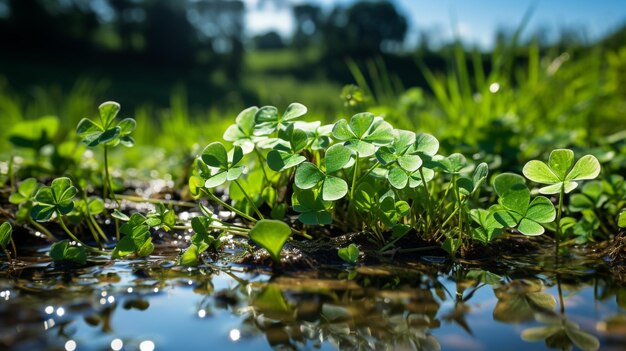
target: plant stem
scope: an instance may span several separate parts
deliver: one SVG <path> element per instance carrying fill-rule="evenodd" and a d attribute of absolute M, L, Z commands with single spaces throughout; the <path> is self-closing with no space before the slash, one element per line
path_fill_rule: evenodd
<path fill-rule="evenodd" d="M 88 219 L 87 221 L 87 225 L 92 234 L 93 237 L 99 247 L 102 247 L 102 245 L 100 241 L 99 235 L 93 226 L 92 222 Z"/>
<path fill-rule="evenodd" d="M 428 210 L 427 208 L 426 227 L 426 232 L 430 232 L 430 224 L 432 213 L 432 203 L 429 188 L 428 190 L 428 185 L 423 172 L 423 168 L 421 166 L 419 169 L 420 176 L 422 180 L 422 184 L 424 187 L 426 194 L 427 202 Z"/>
<path fill-rule="evenodd" d="M 355 165 L 354 163 L 353 174 L 352 184 L 350 190 L 350 202 L 352 202 L 354 197 L 354 190 L 356 183 L 357 176 L 358 170 L 359 156 L 358 152 L 356 152 Z"/>
<path fill-rule="evenodd" d="M 12 261 L 10 253 L 4 246 L 3 249 L 3 250 L 7 258 L 7 262 L 8 261 L 10 265 L 12 265 Z"/>
<path fill-rule="evenodd" d="M 229 205 L 207 190 L 203 188 L 200 190 L 202 191 L 213 200 L 217 202 L 225 208 L 233 212 L 250 221 L 254 222 L 258 221 L 256 219 L 244 213 Z"/>
<path fill-rule="evenodd" d="M 555 248 L 555 254 L 558 258 L 561 233 L 561 226 L 560 221 L 561 223 L 562 212 L 564 193 L 564 184 L 562 184 L 559 196 L 559 200 L 557 212 L 555 243 L 556 241 Z"/>
<path fill-rule="evenodd" d="M 259 210 L 255 204 L 249 196 L 245 190 L 240 184 L 238 180 L 234 180 L 234 182 L 240 189 L 244 195 L 247 200 L 253 208 L 254 210 L 261 220 L 265 218 L 264 217 Z"/>
<path fill-rule="evenodd" d="M 80 240 L 68 229 L 63 220 L 61 214 L 57 212 L 58 218 L 59 216 L 58 221 L 62 228 L 70 238 L 83 246 L 88 250 L 99 254 L 108 254 L 108 252 L 95 248 L 86 244 Z"/>
<path fill-rule="evenodd" d="M 139 196 L 129 195 L 116 195 L 116 199 L 117 198 L 133 202 L 144 202 L 157 204 L 159 203 L 177 206 L 183 207 L 187 207 L 192 208 L 197 206 L 197 204 L 191 202 L 172 200 L 160 199 L 144 198 Z"/>
<path fill-rule="evenodd" d="M 10 188 L 13 193 L 17 190 L 15 178 L 14 173 L 14 158 L 12 154 L 9 159 L 8 169 L 8 173 L 10 184 Z"/>
<path fill-rule="evenodd" d="M 33 225 L 37 230 L 45 235 L 52 241 L 57 241 L 57 240 L 51 232 L 40 224 L 33 220 L 29 216 L 28 220 L 29 224 Z"/>
<path fill-rule="evenodd" d="M 374 170 L 380 166 L 380 162 L 376 161 L 372 167 L 371 167 L 358 179 L 357 184 L 359 183 L 366 177 Z"/>
<path fill-rule="evenodd" d="M 259 164 L 264 176 L 267 185 L 268 184 L 270 183 L 269 178 L 266 172 L 263 159 L 261 154 L 259 150 L 258 150 L 255 145 L 254 149 L 255 153 L 256 154 L 259 161 Z"/>
<path fill-rule="evenodd" d="M 103 193 L 103 197 L 104 199 L 108 198 L 108 191 L 109 191 L 108 187 L 110 186 L 108 168 L 108 149 L 107 144 L 103 145 L 104 151 L 104 172 Z"/>

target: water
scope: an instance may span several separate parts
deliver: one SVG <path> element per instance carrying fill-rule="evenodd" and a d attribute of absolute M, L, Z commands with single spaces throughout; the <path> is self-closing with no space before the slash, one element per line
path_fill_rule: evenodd
<path fill-rule="evenodd" d="M 57 268 L 40 256 L 35 255 L 11 273 L 4 266 L 0 274 L 0 350 L 186 350 L 341 349 L 378 350 L 387 349 L 410 350 L 541 350 L 549 347 L 566 348 L 572 345 L 572 338 L 585 348 L 594 348 L 597 342 L 602 350 L 626 350 L 626 286 L 601 262 L 578 260 L 562 263 L 558 271 L 536 258 L 502 260 L 489 268 L 448 263 L 444 264 L 420 263 L 355 268 L 333 267 L 321 271 L 274 274 L 268 271 L 252 271 L 246 267 L 225 264 L 191 269 L 175 266 L 168 255 L 155 256 L 149 260 L 97 261 L 85 269 Z"/>

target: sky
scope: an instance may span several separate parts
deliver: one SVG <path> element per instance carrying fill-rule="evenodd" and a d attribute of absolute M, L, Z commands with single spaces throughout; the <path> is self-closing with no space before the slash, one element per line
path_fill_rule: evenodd
<path fill-rule="evenodd" d="M 562 28 L 581 30 L 589 40 L 593 40 L 618 28 L 626 22 L 626 0 L 393 0 L 394 4 L 408 17 L 410 26 L 406 44 L 413 45 L 417 43 L 419 31 L 426 31 L 437 40 L 444 41 L 453 38 L 455 30 L 465 42 L 487 48 L 491 46 L 495 32 L 500 28 L 516 29 L 527 11 L 532 8 L 532 17 L 524 33 L 533 33 L 539 30 L 546 33 L 553 40 Z M 277 1 L 265 0 L 244 0 L 249 8 L 246 24 L 250 34 L 257 34 L 275 30 L 287 37 L 293 28 L 293 21 L 288 7 L 278 8 L 273 4 Z M 348 5 L 355 0 L 310 0 L 306 2 L 318 3 L 326 10 L 331 10 L 336 4 Z M 278 3 L 298 3 L 303 2 L 298 0 L 279 0 Z"/>

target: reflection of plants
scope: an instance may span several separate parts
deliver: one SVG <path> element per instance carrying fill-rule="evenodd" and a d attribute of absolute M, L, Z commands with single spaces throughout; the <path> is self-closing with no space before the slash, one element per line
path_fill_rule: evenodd
<path fill-rule="evenodd" d="M 524 330 L 521 335 L 523 340 L 531 342 L 543 340 L 547 347 L 556 349 L 569 350 L 574 346 L 584 351 L 594 351 L 599 349 L 600 345 L 599 340 L 593 335 L 581 330 L 578 324 L 563 317 L 550 316 L 539 314 L 536 319 L 545 324 L 544 326 L 529 328 Z"/>
<path fill-rule="evenodd" d="M 495 287 L 494 291 L 498 301 L 494 309 L 493 316 L 495 320 L 501 321 L 507 323 L 516 323 L 528 321 L 533 319 L 535 314 L 539 312 L 550 312 L 554 310 L 556 306 L 556 299 L 551 295 L 542 291 L 543 287 L 541 283 L 537 281 L 525 280 L 515 280 L 507 284 L 496 288 Z"/>

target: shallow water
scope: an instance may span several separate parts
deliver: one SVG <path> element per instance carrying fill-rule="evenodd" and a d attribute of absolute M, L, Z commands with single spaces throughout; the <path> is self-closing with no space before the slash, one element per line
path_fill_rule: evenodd
<path fill-rule="evenodd" d="M 331 267 L 323 271 L 273 274 L 235 265 L 209 266 L 191 269 L 175 266 L 169 254 L 145 260 L 108 261 L 93 259 L 90 266 L 78 269 L 55 267 L 43 257 L 36 255 L 9 274 L 5 265 L 0 272 L 0 350 L 213 350 L 310 349 L 491 350 L 517 350 L 565 348 L 575 339 L 586 349 L 598 342 L 603 350 L 626 350 L 626 287 L 619 285 L 602 263 L 577 260 L 561 262 L 558 271 L 536 258 L 501 260 L 486 270 L 459 264 L 418 263 L 355 268 Z M 555 335 L 542 335 L 537 330 L 523 331 L 543 326 Z M 527 340 L 533 333 L 537 341 L 523 340 L 522 333 Z"/>

